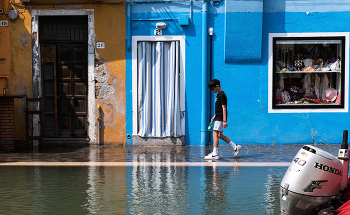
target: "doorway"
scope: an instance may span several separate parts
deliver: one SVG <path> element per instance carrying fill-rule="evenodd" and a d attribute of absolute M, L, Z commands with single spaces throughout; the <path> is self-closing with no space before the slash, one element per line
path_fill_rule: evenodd
<path fill-rule="evenodd" d="M 39 35 L 41 59 L 42 95 L 43 99 L 44 125 L 44 137 L 87 137 L 87 128 L 88 130 L 87 120 L 88 80 L 87 82 L 88 72 L 88 16 L 46 16 L 44 17 L 39 17 Z"/>

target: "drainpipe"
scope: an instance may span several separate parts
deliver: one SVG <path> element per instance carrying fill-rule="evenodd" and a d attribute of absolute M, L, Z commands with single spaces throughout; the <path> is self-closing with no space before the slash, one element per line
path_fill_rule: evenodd
<path fill-rule="evenodd" d="M 212 46 L 213 40 L 213 27 L 210 27 L 208 32 L 209 34 L 210 41 L 209 44 L 209 50 L 210 48 L 209 55 L 209 79 L 210 81 L 213 77 L 212 71 L 213 67 L 212 63 L 213 49 L 213 44 Z M 212 111 L 212 104 L 213 106 L 212 100 L 212 96 L 213 94 L 210 90 L 209 95 L 209 117 L 211 117 Z M 211 142 L 211 135 L 209 131 L 208 134 L 208 142 Z"/>
<path fill-rule="evenodd" d="M 98 144 L 100 147 L 101 134 L 100 129 L 101 131 L 101 127 L 100 120 L 101 122 L 100 113 L 100 106 L 99 105 L 97 106 L 98 112 L 98 117 L 96 117 L 98 121 L 97 130 L 98 128 Z"/>
<path fill-rule="evenodd" d="M 207 108 L 208 110 L 208 90 L 207 83 L 208 85 L 207 62 L 207 43 L 208 25 L 207 21 L 208 17 L 208 1 L 204 0 L 203 2 L 202 9 L 202 106 L 201 127 L 201 145 L 207 145 L 208 143 L 207 127 L 208 123 L 208 119 L 207 118 L 208 114 Z"/>
<path fill-rule="evenodd" d="M 130 26 L 131 28 L 131 7 L 129 1 L 130 0 L 128 0 L 126 6 L 126 47 L 127 51 L 130 51 L 131 49 L 131 40 L 130 36 L 131 32 Z"/>

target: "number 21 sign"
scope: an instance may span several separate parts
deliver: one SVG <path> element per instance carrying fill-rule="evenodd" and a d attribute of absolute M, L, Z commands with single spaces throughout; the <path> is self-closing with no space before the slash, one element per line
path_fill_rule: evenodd
<path fill-rule="evenodd" d="M 154 35 L 162 35 L 162 30 L 158 29 L 155 29 L 154 31 Z"/>

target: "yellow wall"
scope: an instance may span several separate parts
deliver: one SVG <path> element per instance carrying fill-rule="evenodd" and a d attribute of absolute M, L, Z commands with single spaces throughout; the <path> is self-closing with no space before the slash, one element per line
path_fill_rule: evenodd
<path fill-rule="evenodd" d="M 10 22 L 11 48 L 10 81 L 10 89 L 12 94 L 24 94 L 32 98 L 32 52 L 31 15 L 30 11 L 33 9 L 68 9 L 94 9 L 94 14 L 96 41 L 101 42 L 105 42 L 107 48 L 95 50 L 97 59 L 103 59 L 107 70 L 110 76 L 108 82 L 114 88 L 114 93 L 107 99 L 96 99 L 96 117 L 97 115 L 97 105 L 101 106 L 104 117 L 102 137 L 102 142 L 107 144 L 120 144 L 125 143 L 126 136 L 125 125 L 125 55 L 125 3 L 120 3 L 116 0 L 111 1 L 105 0 L 100 3 L 93 0 L 32 0 L 28 3 L 21 4 L 20 0 L 16 0 L 8 7 L 14 7 L 21 13 L 16 20 Z M 15 106 L 15 123 L 16 129 L 15 138 L 20 139 L 25 138 L 24 127 L 24 99 L 16 99 Z M 79 4 L 79 2 L 82 2 L 90 4 Z M 111 4 L 105 4 L 108 2 L 114 2 Z M 9 2 L 9 0 L 4 1 Z"/>
<path fill-rule="evenodd" d="M 7 27 L 0 27 L 0 94 L 3 94 L 3 89 L 5 88 L 8 93 L 7 79 L 9 78 L 10 74 L 10 28 L 9 26 Z M 4 10 L 4 14 L 0 14 L 0 20 L 6 20 L 10 25 L 9 19 L 6 14 L 8 13 L 8 3 L 4 4 L 3 1 L 0 1 L 0 9 Z"/>
<path fill-rule="evenodd" d="M 97 99 L 95 104 L 101 106 L 103 113 L 103 125 L 101 135 L 103 143 L 125 143 L 126 136 L 125 125 L 125 77 L 126 77 L 125 66 L 125 4 L 113 5 L 111 6 L 103 4 L 95 8 L 95 24 L 96 42 L 105 42 L 106 49 L 97 49 L 98 58 L 101 58 L 105 60 L 106 68 L 109 73 L 108 83 L 113 86 L 115 90 L 110 99 Z"/>

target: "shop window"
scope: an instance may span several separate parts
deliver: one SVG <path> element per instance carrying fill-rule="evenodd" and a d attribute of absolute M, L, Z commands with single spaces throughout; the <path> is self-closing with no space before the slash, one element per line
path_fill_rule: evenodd
<path fill-rule="evenodd" d="M 272 95 L 270 97 L 273 109 L 344 109 L 345 83 L 345 60 L 345 46 L 346 36 L 304 37 L 283 37 L 274 37 L 270 38 L 272 45 L 272 52 L 273 56 L 271 69 L 273 77 L 272 88 Z"/>

